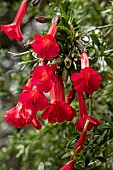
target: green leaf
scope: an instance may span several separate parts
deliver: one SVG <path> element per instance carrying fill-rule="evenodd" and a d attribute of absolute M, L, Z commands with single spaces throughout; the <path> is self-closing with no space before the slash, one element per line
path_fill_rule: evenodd
<path fill-rule="evenodd" d="M 38 165 L 38 170 L 44 170 L 44 166 L 43 162 L 40 162 L 39 167 Z"/>
<path fill-rule="evenodd" d="M 87 166 L 90 162 L 92 158 L 93 153 L 90 149 L 87 153 L 87 155 L 85 157 L 85 166 Z"/>
<path fill-rule="evenodd" d="M 105 159 L 107 159 L 108 153 L 108 146 L 106 145 L 104 152 L 103 150 L 103 155 Z"/>
<path fill-rule="evenodd" d="M 112 69 L 113 69 L 113 59 L 109 57 L 106 57 L 105 60 L 108 66 Z"/>
<path fill-rule="evenodd" d="M 28 61 L 28 56 L 24 55 L 26 56 L 22 56 L 22 60 L 27 61 Z"/>
<path fill-rule="evenodd" d="M 91 37 L 94 43 L 99 47 L 100 46 L 100 42 L 96 34 L 92 34 Z"/>
<path fill-rule="evenodd" d="M 70 157 L 70 154 L 68 153 L 66 153 L 60 158 L 64 159 L 65 158 Z"/>
<path fill-rule="evenodd" d="M 18 158 L 24 154 L 24 148 L 23 148 L 20 150 L 19 151 L 16 155 L 16 158 Z"/>
<path fill-rule="evenodd" d="M 16 148 L 19 149 L 17 150 L 24 149 L 24 145 L 22 144 L 17 145 Z"/>
<path fill-rule="evenodd" d="M 88 50 L 89 54 L 90 57 L 94 56 L 95 52 L 95 49 L 91 48 Z"/>
<path fill-rule="evenodd" d="M 58 27 L 58 28 L 60 32 L 62 31 L 68 35 L 70 35 L 70 31 L 67 27 L 61 26 Z"/>
<path fill-rule="evenodd" d="M 96 157 L 96 159 L 97 159 L 101 162 L 103 163 L 107 161 L 106 160 L 104 157 L 100 156 Z"/>
<path fill-rule="evenodd" d="M 102 45 L 100 45 L 100 49 L 101 53 L 104 53 L 105 49 Z"/>
<path fill-rule="evenodd" d="M 64 27 L 70 28 L 70 25 L 68 23 L 68 19 L 67 21 L 66 17 L 62 16 L 62 23 Z"/>

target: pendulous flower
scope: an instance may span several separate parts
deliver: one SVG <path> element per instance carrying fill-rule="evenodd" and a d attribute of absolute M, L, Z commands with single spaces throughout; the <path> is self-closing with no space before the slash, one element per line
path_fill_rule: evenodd
<path fill-rule="evenodd" d="M 34 37 L 34 41 L 31 46 L 32 46 L 34 52 L 38 54 L 40 58 L 47 59 L 45 60 L 50 60 L 52 58 L 57 56 L 60 51 L 60 49 L 58 43 L 57 43 L 55 38 L 50 34 L 49 34 L 42 36 L 38 34 L 37 33 Z"/>
<path fill-rule="evenodd" d="M 55 38 L 57 30 L 57 22 L 53 22 L 48 32 L 48 34 L 47 34 L 43 36 L 42 36 L 38 34 L 37 33 L 34 37 L 34 41 L 31 46 L 32 46 L 33 51 L 39 55 L 39 57 L 44 59 L 49 60 L 52 58 L 57 56 L 60 51 L 59 45 L 58 44 Z"/>
<path fill-rule="evenodd" d="M 77 121 L 74 126 L 75 126 L 78 131 L 82 131 L 84 127 L 86 120 L 89 120 L 89 124 L 88 125 L 87 130 L 90 130 L 95 127 L 99 125 L 100 124 L 100 120 L 97 119 L 90 116 L 89 116 L 87 111 L 85 102 L 84 97 L 82 93 L 77 93 L 79 104 L 80 116 L 78 120 Z"/>
<path fill-rule="evenodd" d="M 14 21 L 10 24 L 6 25 L 2 25 L 1 24 L 0 29 L 6 33 L 4 34 L 8 34 L 6 35 L 11 39 L 15 39 L 21 42 L 23 39 L 22 32 L 21 34 L 20 26 L 27 10 L 28 4 L 28 0 L 24 0 L 20 6 L 20 8 L 19 8 L 15 18 Z"/>
<path fill-rule="evenodd" d="M 20 95 L 19 93 L 19 101 L 25 105 L 26 107 L 31 109 L 35 108 L 36 111 L 43 110 L 48 106 L 48 100 L 42 92 L 40 92 L 35 88 L 33 89 L 27 86 L 23 86 L 23 91 Z"/>
<path fill-rule="evenodd" d="M 8 115 L 4 116 L 4 119 L 7 120 L 10 125 L 13 125 L 18 128 L 23 128 L 21 127 L 28 126 L 30 124 L 31 124 L 37 129 L 41 129 L 42 125 L 41 124 L 36 116 L 36 113 L 34 109 L 31 109 L 27 108 L 19 101 L 17 105 L 13 108 L 9 110 L 6 112 L 7 114 Z"/>
<path fill-rule="evenodd" d="M 92 94 L 93 92 L 98 90 L 101 83 L 101 79 L 102 79 L 98 72 L 97 72 L 93 69 L 90 67 L 84 67 L 86 68 L 82 69 L 80 73 L 74 73 L 71 77 L 71 79 L 74 83 L 74 88 L 78 93 L 82 93 L 84 92 L 88 94 Z"/>
<path fill-rule="evenodd" d="M 44 65 L 35 67 L 35 68 L 32 73 L 32 85 L 36 86 L 39 91 L 46 92 L 46 93 L 49 92 L 54 85 L 55 77 L 54 73 L 56 69 L 56 65 L 54 64 L 50 66 L 48 65 Z"/>
<path fill-rule="evenodd" d="M 57 122 L 61 122 L 59 123 L 66 121 L 70 121 L 76 116 L 76 112 L 70 105 L 65 102 L 64 85 L 61 77 L 59 77 L 61 76 L 57 74 L 55 75 L 56 79 L 55 84 L 52 88 L 50 92 L 50 103 L 48 107 L 41 115 L 41 116 L 44 120 L 48 119 L 49 122 L 53 124 Z"/>
<path fill-rule="evenodd" d="M 47 103 L 46 104 L 43 102 L 47 102 L 47 100 L 45 97 L 43 101 L 42 99 L 43 105 L 40 107 L 37 107 L 37 101 L 36 103 L 37 98 L 37 94 L 35 94 L 35 91 L 32 91 L 32 87 L 31 78 L 30 78 L 27 83 L 25 87 L 24 85 L 24 91 L 21 93 L 24 93 L 24 95 L 22 94 L 23 95 L 19 98 L 21 98 L 22 102 L 19 100 L 17 104 L 14 108 L 11 109 L 6 112 L 7 114 L 8 115 L 4 116 L 4 119 L 8 121 L 9 124 L 13 125 L 18 128 L 23 128 L 21 127 L 28 126 L 30 124 L 31 124 L 37 129 L 41 129 L 42 126 L 38 119 L 36 114 L 39 108 L 40 109 L 45 108 L 45 106 Z M 40 106 L 40 102 L 39 101 L 39 106 Z M 30 97 L 29 95 L 28 93 L 30 93 Z M 42 98 L 41 99 L 44 97 L 42 96 L 41 96 Z M 24 101 L 25 99 L 25 103 Z M 39 97 L 40 99 L 40 96 Z"/>
<path fill-rule="evenodd" d="M 57 122 L 61 123 L 65 121 L 72 121 L 72 120 L 76 115 L 76 111 L 69 105 L 64 101 L 54 101 L 54 102 L 49 104 L 48 108 L 41 114 L 41 116 L 44 120 L 48 119 L 48 121 L 52 124 L 56 123 Z"/>

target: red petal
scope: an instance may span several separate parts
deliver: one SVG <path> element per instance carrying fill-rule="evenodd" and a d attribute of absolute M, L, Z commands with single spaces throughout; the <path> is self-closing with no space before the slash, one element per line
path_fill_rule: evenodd
<path fill-rule="evenodd" d="M 74 170 L 74 166 L 75 160 L 73 161 L 71 161 L 66 164 L 61 168 L 59 169 L 62 170 Z"/>
<path fill-rule="evenodd" d="M 89 120 L 89 122 L 87 130 L 90 130 L 95 127 L 99 125 L 100 124 L 100 120 L 97 119 L 90 116 L 83 116 L 85 117 L 80 117 L 77 122 L 76 122 L 74 126 L 75 126 L 78 131 L 82 131 L 84 127 L 86 120 Z"/>
<path fill-rule="evenodd" d="M 71 121 L 76 115 L 76 111 L 70 106 L 65 102 L 63 101 L 57 101 L 53 103 L 49 105 L 49 106 L 41 115 L 41 116 L 44 120 L 48 119 L 49 122 L 53 124 L 57 122 L 61 122 L 59 123 L 66 121 Z"/>
<path fill-rule="evenodd" d="M 42 126 L 38 119 L 35 117 L 32 119 L 32 124 L 37 130 L 41 129 Z"/>

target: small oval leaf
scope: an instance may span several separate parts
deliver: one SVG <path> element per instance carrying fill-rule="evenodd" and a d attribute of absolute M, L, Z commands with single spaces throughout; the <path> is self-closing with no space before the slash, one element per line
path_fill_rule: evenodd
<path fill-rule="evenodd" d="M 38 170 L 44 170 L 44 166 L 43 162 L 40 162 L 39 167 L 38 165 Z"/>

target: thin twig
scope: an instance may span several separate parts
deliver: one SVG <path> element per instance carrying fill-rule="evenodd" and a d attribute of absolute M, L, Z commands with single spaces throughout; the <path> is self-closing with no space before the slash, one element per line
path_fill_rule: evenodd
<path fill-rule="evenodd" d="M 110 27 L 113 27 L 113 24 L 107 24 L 109 25 L 105 25 L 96 27 L 96 29 L 102 29 Z"/>
<path fill-rule="evenodd" d="M 105 33 L 104 37 L 106 40 L 107 36 L 108 38 L 109 36 L 113 30 L 113 27 L 112 27 Z"/>
<path fill-rule="evenodd" d="M 18 65 L 25 64 L 27 64 L 35 62 L 39 60 L 39 58 L 36 58 L 36 59 L 25 61 L 18 63 Z"/>
<path fill-rule="evenodd" d="M 25 55 L 29 53 L 29 51 L 24 51 L 26 52 L 18 53 L 8 52 L 8 53 L 13 55 L 15 57 L 21 56 Z M 33 52 L 33 50 L 30 51 Z"/>
<path fill-rule="evenodd" d="M 108 50 L 104 51 L 105 54 L 109 53 L 113 51 L 113 49 Z"/>
<path fill-rule="evenodd" d="M 88 31 L 89 32 L 93 31 L 97 29 L 103 29 L 111 27 L 113 27 L 113 24 L 107 24 L 109 25 L 98 26 Z"/>

